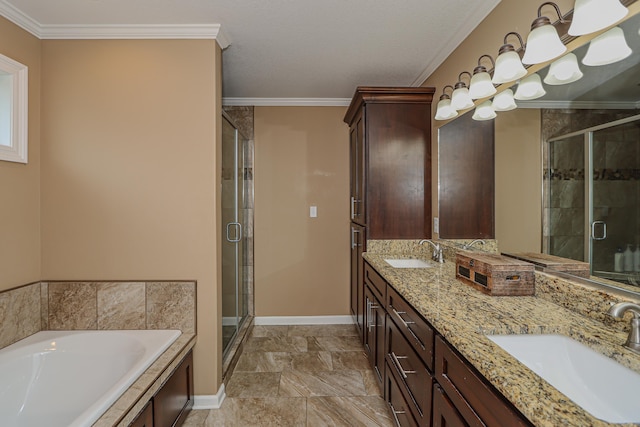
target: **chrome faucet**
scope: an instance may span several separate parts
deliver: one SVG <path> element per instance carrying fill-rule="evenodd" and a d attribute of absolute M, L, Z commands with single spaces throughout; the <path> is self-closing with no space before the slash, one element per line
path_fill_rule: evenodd
<path fill-rule="evenodd" d="M 419 241 L 420 246 L 421 245 L 425 244 L 423 243 L 428 243 L 432 245 L 433 247 L 432 260 L 440 263 L 444 263 L 443 251 L 439 244 L 436 244 L 432 241 L 427 239 L 423 239 Z"/>
<path fill-rule="evenodd" d="M 470 247 L 476 243 L 478 243 L 482 245 L 485 245 L 485 241 L 481 239 L 476 239 L 466 244 L 463 247 L 464 250 L 468 250 Z"/>
<path fill-rule="evenodd" d="M 620 302 L 615 304 L 609 309 L 608 314 L 615 318 L 623 318 L 625 313 L 629 310 L 633 316 L 631 320 L 631 330 L 624 346 L 627 347 L 633 351 L 640 354 L 640 305 L 629 302 Z"/>

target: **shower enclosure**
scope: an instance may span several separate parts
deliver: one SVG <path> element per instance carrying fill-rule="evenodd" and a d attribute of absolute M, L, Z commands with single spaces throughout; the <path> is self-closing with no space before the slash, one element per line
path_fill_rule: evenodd
<path fill-rule="evenodd" d="M 223 112 L 222 129 L 222 275 L 222 319 L 223 355 L 227 355 L 232 347 L 235 339 L 244 323 L 250 314 L 249 286 L 252 281 L 250 275 L 252 270 L 248 268 L 252 263 L 251 237 L 252 213 L 252 180 L 249 180 L 247 163 L 251 158 L 251 147 L 247 139 L 241 134 L 228 115 Z"/>
<path fill-rule="evenodd" d="M 544 180 L 544 210 L 543 245 L 547 253 L 590 263 L 592 275 L 637 285 L 640 278 L 640 272 L 624 271 L 615 268 L 614 259 L 617 251 L 640 251 L 640 193 L 640 114 L 547 140 Z"/>

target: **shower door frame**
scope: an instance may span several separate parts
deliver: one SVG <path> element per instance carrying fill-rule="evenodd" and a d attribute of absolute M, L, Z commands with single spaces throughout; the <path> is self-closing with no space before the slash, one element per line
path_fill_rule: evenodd
<path fill-rule="evenodd" d="M 595 238 L 594 209 L 593 178 L 594 180 L 593 146 L 594 140 L 593 136 L 595 132 L 635 122 L 640 120 L 640 114 L 636 115 L 602 124 L 548 139 L 546 142 L 548 148 L 553 143 L 559 141 L 566 140 L 570 138 L 583 135 L 584 137 L 584 160 L 583 164 L 585 169 L 584 183 L 584 239 L 583 243 L 584 253 L 584 260 L 589 263 L 591 276 L 593 273 L 593 242 L 601 238 Z M 549 176 L 549 182 L 543 184 L 543 220 L 548 224 L 543 224 L 543 233 L 545 229 L 551 230 L 551 225 L 548 212 L 544 212 L 545 206 L 545 200 L 551 196 L 550 191 L 551 180 Z M 546 253 L 551 254 L 551 244 L 550 239 L 546 239 L 546 243 L 544 249 Z M 606 237 L 606 225 L 605 223 L 602 236 Z M 550 161 L 546 166 L 551 169 Z M 550 151 L 547 147 L 547 157 Z M 545 237 L 551 237 L 550 233 Z"/>

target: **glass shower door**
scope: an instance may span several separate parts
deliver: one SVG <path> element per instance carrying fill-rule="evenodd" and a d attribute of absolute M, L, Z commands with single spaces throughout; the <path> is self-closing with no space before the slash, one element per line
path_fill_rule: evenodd
<path fill-rule="evenodd" d="M 602 277 L 634 283 L 640 273 L 634 271 L 632 258 L 640 238 L 640 177 L 638 173 L 640 169 L 640 121 L 619 124 L 592 132 L 587 138 L 591 138 L 592 161 L 590 166 L 591 172 L 591 186 L 592 212 L 590 236 L 590 252 L 593 274 Z M 625 266 L 623 261 L 622 271 L 614 265 L 615 253 L 621 251 L 631 261 Z"/>
<path fill-rule="evenodd" d="M 605 124 L 549 140 L 545 184 L 545 248 L 547 253 L 590 263 L 591 275 L 633 284 L 640 282 L 640 272 L 634 267 L 615 265 L 616 253 L 623 252 L 627 258 L 640 249 L 640 146 L 640 115 Z"/>
<path fill-rule="evenodd" d="M 242 219 L 243 209 L 244 170 L 243 163 L 243 139 L 237 129 L 227 118 L 223 116 L 222 141 L 222 273 L 222 313 L 223 353 L 227 351 L 247 314 L 247 296 L 245 290 L 246 281 L 244 277 L 243 258 L 245 251 L 245 232 Z"/>

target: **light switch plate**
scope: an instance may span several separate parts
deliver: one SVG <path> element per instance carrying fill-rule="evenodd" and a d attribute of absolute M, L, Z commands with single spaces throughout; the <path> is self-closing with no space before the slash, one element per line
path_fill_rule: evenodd
<path fill-rule="evenodd" d="M 317 206 L 310 206 L 309 214 L 311 218 L 316 218 L 317 216 Z"/>
<path fill-rule="evenodd" d="M 439 233 L 439 219 L 438 217 L 434 217 L 433 220 L 433 232 L 435 233 Z"/>

